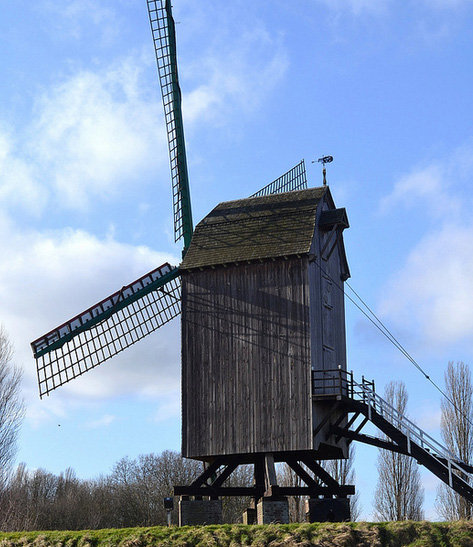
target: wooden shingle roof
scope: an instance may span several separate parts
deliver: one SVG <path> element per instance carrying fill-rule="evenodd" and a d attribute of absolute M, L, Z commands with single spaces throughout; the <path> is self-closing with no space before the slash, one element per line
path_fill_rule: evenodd
<path fill-rule="evenodd" d="M 245 199 L 220 203 L 196 226 L 190 246 L 180 267 L 184 270 L 188 269 L 296 255 L 308 253 L 314 236 L 317 207 L 328 188 L 321 187 L 304 190 Z"/>

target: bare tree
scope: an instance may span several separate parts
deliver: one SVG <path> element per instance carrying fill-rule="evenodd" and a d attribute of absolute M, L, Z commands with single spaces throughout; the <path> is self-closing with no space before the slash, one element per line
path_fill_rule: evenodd
<path fill-rule="evenodd" d="M 378 458 L 377 466 L 378 470 L 378 481 L 375 493 L 374 506 L 376 519 L 384 521 L 420 520 L 424 517 L 422 508 L 424 495 L 420 482 L 420 474 L 415 460 L 409 456 L 381 449 Z M 385 400 L 402 415 L 406 415 L 408 396 L 404 382 L 390 382 L 385 388 Z M 396 426 L 402 430 L 401 420 Z"/>
<path fill-rule="evenodd" d="M 444 376 L 445 380 L 445 392 L 449 400 L 443 398 L 441 404 L 441 431 L 442 437 L 448 449 L 463 461 L 471 465 L 473 458 L 473 388 L 470 367 L 461 361 L 456 364 L 449 362 Z M 473 519 L 473 505 L 447 486 L 442 484 L 438 489 L 437 504 L 436 508 L 440 516 L 446 520 Z M 462 475 L 463 480 L 468 481 L 468 476 Z"/>
<path fill-rule="evenodd" d="M 11 344 L 3 328 L 0 325 L 0 488 L 4 487 L 6 479 L 16 452 L 16 443 L 19 430 L 24 414 L 24 405 L 20 393 L 21 371 L 12 364 L 12 357 L 13 353 Z"/>

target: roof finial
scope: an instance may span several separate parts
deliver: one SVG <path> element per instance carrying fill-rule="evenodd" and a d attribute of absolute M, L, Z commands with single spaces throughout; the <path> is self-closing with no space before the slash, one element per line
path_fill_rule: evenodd
<path fill-rule="evenodd" d="M 332 162 L 333 161 L 333 157 L 329 155 L 321 157 L 317 161 L 317 162 L 322 163 L 323 169 L 323 185 L 325 186 L 327 185 L 326 176 L 326 169 L 325 165 Z M 315 161 L 311 162 L 315 164 Z"/>

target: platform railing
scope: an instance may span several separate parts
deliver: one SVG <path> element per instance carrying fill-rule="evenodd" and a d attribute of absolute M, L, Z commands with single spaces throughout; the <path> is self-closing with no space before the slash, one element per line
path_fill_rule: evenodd
<path fill-rule="evenodd" d="M 360 384 L 354 379 L 352 371 L 347 371 L 340 368 L 334 370 L 312 371 L 312 382 L 313 394 L 317 396 L 340 396 L 363 402 L 368 408 L 368 419 L 371 419 L 373 411 L 400 430 L 407 437 L 407 452 L 411 454 L 411 442 L 415 443 L 421 448 L 426 451 L 448 470 L 450 487 L 452 484 L 452 473 L 462 477 L 466 482 L 470 482 L 471 476 L 461 465 L 469 466 L 444 446 L 409 419 L 376 393 L 374 382 L 366 380 L 363 376 Z"/>

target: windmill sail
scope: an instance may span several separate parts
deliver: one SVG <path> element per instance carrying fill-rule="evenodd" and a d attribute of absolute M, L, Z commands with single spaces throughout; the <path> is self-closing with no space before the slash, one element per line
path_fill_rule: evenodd
<path fill-rule="evenodd" d="M 175 37 L 175 25 L 172 15 L 170 2 L 166 0 L 147 0 L 149 17 L 154 43 L 165 116 L 168 139 L 173 197 L 173 202 L 175 242 L 184 237 L 184 250 L 188 248 L 191 240 L 193 227 L 189 185 L 181 105 L 181 92 L 178 79 L 176 42 Z"/>
<path fill-rule="evenodd" d="M 293 191 L 298 190 L 302 190 L 307 188 L 307 179 L 304 159 L 302 161 L 284 174 L 249 197 L 258 197 L 273 194 Z"/>
<path fill-rule="evenodd" d="M 177 269 L 166 263 L 145 275 L 31 343 L 36 362 L 40 397 L 102 363 L 151 333 L 175 317 L 180 313 L 180 284 Z"/>

